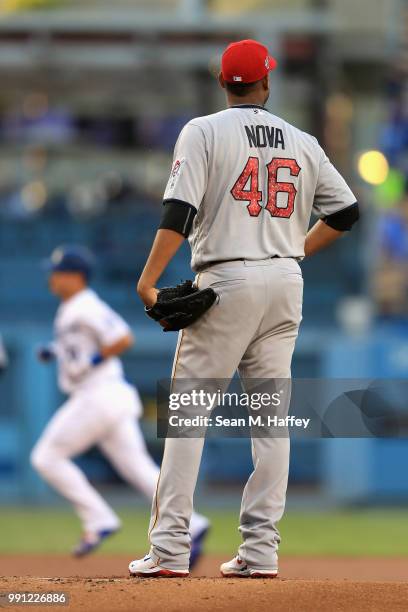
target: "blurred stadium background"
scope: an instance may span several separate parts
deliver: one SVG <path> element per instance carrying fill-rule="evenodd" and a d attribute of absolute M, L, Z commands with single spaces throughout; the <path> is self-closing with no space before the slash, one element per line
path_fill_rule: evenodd
<path fill-rule="evenodd" d="M 151 451 L 159 462 L 162 444 L 155 437 L 155 382 L 169 374 L 175 338 L 164 335 L 145 319 L 134 289 L 160 216 L 161 198 L 178 132 L 189 118 L 222 109 L 225 100 L 215 81 L 221 51 L 230 41 L 253 36 L 268 45 L 281 67 L 273 75 L 268 109 L 316 136 L 356 192 L 364 213 L 357 229 L 337 245 L 303 264 L 305 283 L 304 319 L 292 371 L 298 377 L 408 377 L 408 9 L 405 0 L 117 0 L 0 0 L 0 331 L 5 349 L 0 355 L 4 368 L 0 380 L 0 518 L 0 551 L 62 550 L 74 524 L 69 514 L 57 511 L 62 502 L 36 477 L 28 463 L 29 451 L 61 399 L 55 387 L 55 372 L 38 364 L 33 353 L 37 343 L 50 338 L 55 302 L 49 295 L 40 262 L 57 244 L 79 242 L 94 249 L 99 261 L 95 289 L 132 323 L 138 343 L 124 361 L 128 378 L 140 388 L 145 404 L 144 428 Z M 315 542 L 320 533 L 321 552 L 354 552 L 349 543 L 366 531 L 358 552 L 376 552 L 373 535 L 383 529 L 383 513 L 344 515 L 337 509 L 404 504 L 408 502 L 408 440 L 379 438 L 360 440 L 306 440 L 293 442 L 287 527 L 290 552 L 302 552 L 302 541 Z M 225 539 L 233 532 L 242 483 L 250 468 L 249 444 L 244 440 L 212 440 L 204 454 L 197 505 L 212 509 L 215 520 L 225 526 Z M 143 534 L 147 512 L 145 502 L 123 485 L 95 450 L 79 460 L 92 480 L 118 504 L 127 507 L 127 517 L 142 516 Z M 179 254 L 162 280 L 165 285 L 190 276 L 187 247 Z M 408 552 L 398 538 L 405 515 L 396 512 L 387 515 L 397 531 L 389 553 Z M 48 541 L 44 535 L 53 524 L 61 537 Z M 329 510 L 332 521 L 325 524 L 316 511 Z"/>

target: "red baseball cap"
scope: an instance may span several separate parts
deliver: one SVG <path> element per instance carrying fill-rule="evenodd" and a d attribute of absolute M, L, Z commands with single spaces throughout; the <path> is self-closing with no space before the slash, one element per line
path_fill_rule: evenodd
<path fill-rule="evenodd" d="M 260 80 L 268 74 L 268 72 L 275 69 L 277 65 L 277 61 L 270 55 L 267 47 L 254 40 L 248 39 L 232 43 L 227 47 L 222 56 L 221 69 L 222 75 L 225 81 L 231 83 L 252 83 Z"/>

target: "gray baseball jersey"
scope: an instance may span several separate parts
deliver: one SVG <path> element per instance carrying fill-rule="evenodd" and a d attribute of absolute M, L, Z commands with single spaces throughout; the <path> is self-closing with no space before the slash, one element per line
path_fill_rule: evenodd
<path fill-rule="evenodd" d="M 356 198 L 342 177 L 330 162 L 315 138 L 256 105 L 239 105 L 211 115 L 191 120 L 183 129 L 176 144 L 173 165 L 163 200 L 174 199 L 188 203 L 198 210 L 189 239 L 192 251 L 192 267 L 196 272 L 211 262 L 239 259 L 259 260 L 274 256 L 303 258 L 304 244 L 312 211 L 319 217 L 324 217 L 356 203 Z"/>

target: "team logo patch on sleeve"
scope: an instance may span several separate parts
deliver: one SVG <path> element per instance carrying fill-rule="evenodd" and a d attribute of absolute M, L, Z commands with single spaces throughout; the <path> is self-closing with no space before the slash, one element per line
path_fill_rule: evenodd
<path fill-rule="evenodd" d="M 169 184 L 169 189 L 172 190 L 174 189 L 179 179 L 182 172 L 182 169 L 185 162 L 185 158 L 182 158 L 175 161 L 170 175 Z"/>

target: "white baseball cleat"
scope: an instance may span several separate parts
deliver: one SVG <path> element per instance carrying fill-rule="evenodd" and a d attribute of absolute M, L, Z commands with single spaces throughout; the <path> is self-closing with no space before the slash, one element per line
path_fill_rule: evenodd
<path fill-rule="evenodd" d="M 233 576 L 238 577 L 250 577 L 250 570 L 244 560 L 237 556 L 228 562 L 223 563 L 220 567 L 220 569 L 222 576 L 227 577 Z"/>
<path fill-rule="evenodd" d="M 278 569 L 265 570 L 261 570 L 254 568 L 250 568 L 243 559 L 241 559 L 238 555 L 228 562 L 224 563 L 220 566 L 221 575 L 224 577 L 256 578 L 276 578 L 278 574 Z"/>
<path fill-rule="evenodd" d="M 135 560 L 129 564 L 129 572 L 131 576 L 151 578 L 156 577 L 164 577 L 168 578 L 187 577 L 189 574 L 189 570 L 173 570 L 164 568 L 159 565 L 147 554 L 143 559 Z"/>

